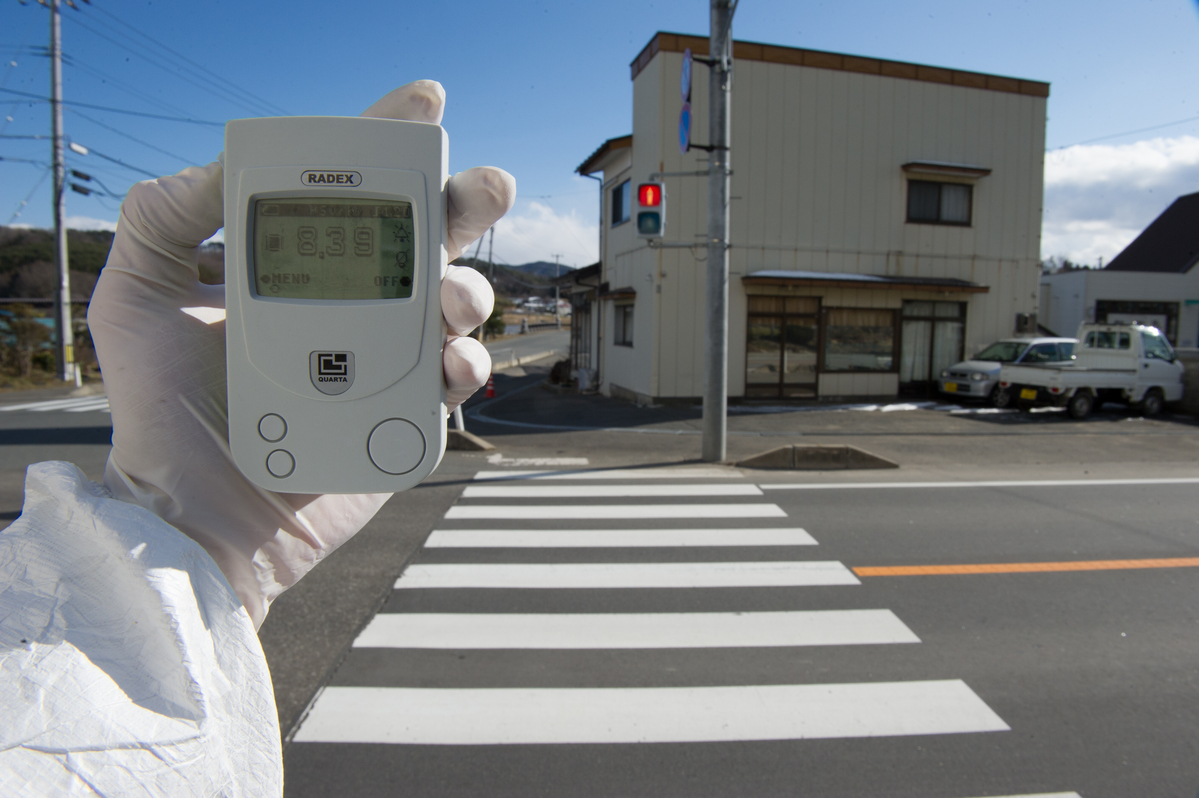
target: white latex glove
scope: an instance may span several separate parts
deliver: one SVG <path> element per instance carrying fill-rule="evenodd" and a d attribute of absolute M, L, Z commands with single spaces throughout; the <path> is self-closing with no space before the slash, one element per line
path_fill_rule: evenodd
<path fill-rule="evenodd" d="M 263 621 L 272 600 L 363 527 L 391 494 L 317 496 L 268 492 L 250 483 L 234 465 L 228 446 L 223 287 L 198 282 L 197 247 L 223 225 L 222 166 L 217 163 L 135 185 L 123 203 L 116 238 L 92 298 L 88 320 L 112 409 L 113 445 L 103 480 L 117 498 L 143 506 L 198 542 L 214 559 L 246 607 L 257 628 Z M 462 402 L 487 380 L 491 359 L 479 342 L 463 336 L 489 316 L 494 298 L 488 282 L 473 269 L 450 266 L 442 282 L 442 308 L 450 331 L 442 357 L 450 410 Z M 515 198 L 515 180 L 503 170 L 485 166 L 457 174 L 449 180 L 448 255 L 451 260 L 509 210 Z M 436 81 L 417 81 L 391 92 L 362 115 L 437 123 L 441 122 L 445 93 Z"/>

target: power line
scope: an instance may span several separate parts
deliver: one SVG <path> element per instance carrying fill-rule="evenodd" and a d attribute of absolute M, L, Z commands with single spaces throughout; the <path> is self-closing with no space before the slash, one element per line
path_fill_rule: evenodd
<path fill-rule="evenodd" d="M 165 150 L 150 143 L 141 140 L 118 129 L 112 127 L 90 117 L 74 109 L 70 109 L 72 114 L 148 148 L 169 156 L 188 165 L 194 165 L 194 161 Z"/>
<path fill-rule="evenodd" d="M 182 115 L 187 115 L 188 111 L 154 97 L 116 78 L 64 54 L 63 59 L 66 64 L 100 79 L 102 82 L 109 83 L 128 94 L 156 107 Z"/>
<path fill-rule="evenodd" d="M 146 175 L 152 179 L 162 176 L 155 173 L 126 163 L 116 158 L 104 154 L 91 147 L 87 148 L 89 155 L 95 155 L 101 158 L 121 166 L 132 171 Z"/>
<path fill-rule="evenodd" d="M 171 69 L 156 58 L 151 58 L 144 52 L 132 48 L 108 36 L 83 22 L 80 18 L 72 16 L 68 17 L 77 25 L 106 41 L 136 56 L 142 60 L 214 96 L 248 110 L 252 113 L 261 113 L 261 106 L 256 107 L 237 97 L 231 95 L 227 89 L 211 86 L 211 80 L 208 85 L 193 79 L 177 71 Z"/>
<path fill-rule="evenodd" d="M 259 103 L 264 107 L 274 113 L 281 115 L 291 115 L 288 111 L 277 105 L 249 91 L 170 48 L 156 38 L 141 31 L 100 6 L 94 6 L 96 10 L 166 51 L 171 55 L 203 72 L 234 90 Z"/>
<path fill-rule="evenodd" d="M 8 162 L 32 164 L 38 165 L 49 169 L 49 164 L 44 161 L 30 159 L 9 157 L 7 156 L 0 156 L 0 162 Z"/>
<path fill-rule="evenodd" d="M 1130 131 L 1102 136 L 1073 144 L 1060 146 L 1049 151 L 1064 149 L 1074 146 L 1080 146 L 1129 135 L 1133 135 L 1141 133 L 1148 132 L 1191 122 L 1199 121 L 1199 116 L 1193 116 L 1193 117 Z"/>
<path fill-rule="evenodd" d="M 22 208 L 26 206 L 33 195 L 39 189 L 51 172 L 51 170 L 48 166 L 34 186 L 26 196 L 19 204 L 17 208 L 9 219 L 7 224 L 11 225 L 13 221 L 20 217 Z"/>
<path fill-rule="evenodd" d="M 224 127 L 224 123 L 146 113 L 68 100 L 62 100 L 62 104 L 68 106 L 76 106 L 95 110 L 99 110 L 152 119 L 218 127 Z M 50 99 L 43 96 L 11 89 L 0 88 L 0 92 L 17 95 L 31 99 L 27 101 L 42 103 L 49 103 Z"/>

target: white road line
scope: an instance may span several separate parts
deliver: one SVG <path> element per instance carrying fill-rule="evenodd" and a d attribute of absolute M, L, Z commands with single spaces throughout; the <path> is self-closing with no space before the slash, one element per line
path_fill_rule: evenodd
<path fill-rule="evenodd" d="M 354 648 L 447 649 L 650 649 L 867 645 L 920 643 L 919 638 L 889 610 L 835 610 L 823 611 L 720 613 L 566 614 L 441 614 L 409 613 L 376 615 L 354 642 Z"/>
<path fill-rule="evenodd" d="M 961 680 L 886 683 L 654 688 L 512 689 L 449 689 L 329 687 L 322 693 L 294 740 L 298 742 L 453 745 L 654 743 L 850 738 L 1005 731 L 1010 728 Z"/>
<path fill-rule="evenodd" d="M 76 406 L 89 404 L 99 401 L 95 396 L 60 400 L 50 400 L 38 402 L 6 405 L 0 405 L 0 412 L 7 412 L 21 410 L 27 410 L 38 412 L 67 409 Z M 102 397 L 106 404 L 106 397 Z"/>
<path fill-rule="evenodd" d="M 696 484 L 685 484 L 589 485 L 498 485 L 468 486 L 464 489 L 463 498 L 588 498 L 621 497 L 715 496 L 762 496 L 762 491 L 754 484 Z"/>
<path fill-rule="evenodd" d="M 66 408 L 62 408 L 66 412 L 74 412 L 72 413 L 95 411 L 110 412 L 110 408 L 108 400 L 106 398 L 93 403 Z"/>
<path fill-rule="evenodd" d="M 802 528 L 777 528 L 691 529 L 512 530 L 435 530 L 425 543 L 425 548 L 506 548 L 649 547 L 782 546 L 817 545 L 817 541 Z"/>
<path fill-rule="evenodd" d="M 871 489 L 966 488 L 995 487 L 1059 487 L 1092 486 L 1145 485 L 1189 484 L 1199 483 L 1199 477 L 1177 478 L 1127 479 L 1049 480 L 976 481 L 926 482 L 834 483 L 826 484 L 760 484 L 762 490 L 806 490 Z"/>
<path fill-rule="evenodd" d="M 609 563 L 527 564 L 415 564 L 408 567 L 393 586 L 397 589 L 491 588 L 508 589 L 584 589 L 759 587 L 777 587 L 860 584 L 855 575 L 838 561 L 778 561 L 771 562 Z"/>
<path fill-rule="evenodd" d="M 645 505 L 530 505 L 524 506 L 498 505 L 460 505 L 451 507 L 445 515 L 446 519 L 504 520 L 523 519 L 570 519 L 593 520 L 622 519 L 769 518 L 786 517 L 786 513 L 775 504 L 695 504 Z"/>
<path fill-rule="evenodd" d="M 1076 792 L 1059 792 L 1055 793 L 1044 793 L 1019 795 L 999 796 L 995 798 L 1081 798 L 1080 794 Z"/>
<path fill-rule="evenodd" d="M 707 467 L 664 467 L 662 468 L 628 469 L 608 469 L 557 471 L 544 470 L 480 471 L 473 478 L 478 481 L 515 480 L 626 480 L 698 478 L 709 479 L 727 478 L 741 479 L 745 476 L 734 469 Z"/>

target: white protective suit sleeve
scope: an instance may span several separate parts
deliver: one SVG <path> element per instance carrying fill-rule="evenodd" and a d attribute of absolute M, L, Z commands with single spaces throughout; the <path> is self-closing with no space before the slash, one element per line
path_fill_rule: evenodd
<path fill-rule="evenodd" d="M 252 621 L 212 558 L 196 543 L 140 506 L 114 499 L 69 463 L 47 462 L 29 467 L 22 515 L 0 535 L 0 791 L 0 796 L 279 796 L 282 792 L 281 745 L 270 675 Z"/>
<path fill-rule="evenodd" d="M 367 523 L 389 495 L 299 495 L 265 492 L 245 480 L 229 457 L 226 419 L 223 288 L 198 282 L 197 247 L 223 224 L 222 167 L 216 163 L 134 186 L 123 205 L 112 251 L 93 296 L 88 320 L 104 375 L 115 432 L 103 486 L 92 484 L 70 463 L 41 463 L 28 469 L 23 514 L 0 535 L 0 795 L 211 796 L 280 796 L 282 789 L 279 731 L 269 672 L 255 633 L 272 600 Z M 485 349 L 464 334 L 487 318 L 492 306 L 491 288 L 475 270 L 450 266 L 442 282 L 442 307 L 450 331 L 442 357 L 449 404 L 455 406 L 484 384 L 491 365 Z M 448 181 L 448 256 L 454 258 L 511 207 L 516 191 L 510 174 L 484 166 L 457 174 Z M 438 83 L 418 80 L 387 95 L 363 115 L 440 123 L 445 95 Z"/>

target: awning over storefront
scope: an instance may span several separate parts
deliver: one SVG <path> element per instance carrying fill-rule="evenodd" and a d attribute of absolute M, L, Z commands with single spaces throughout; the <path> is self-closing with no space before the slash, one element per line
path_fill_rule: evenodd
<path fill-rule="evenodd" d="M 757 271 L 741 278 L 743 285 L 819 286 L 844 288 L 920 290 L 947 293 L 989 293 L 989 287 L 964 280 L 951 278 L 909 277 L 840 273 L 778 270 Z"/>

